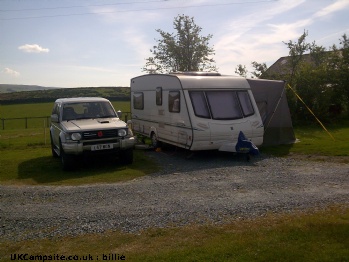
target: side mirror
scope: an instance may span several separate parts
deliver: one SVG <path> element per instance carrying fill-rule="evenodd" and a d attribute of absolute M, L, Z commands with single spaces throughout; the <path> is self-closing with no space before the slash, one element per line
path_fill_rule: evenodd
<path fill-rule="evenodd" d="M 122 113 L 119 109 L 117 112 L 117 115 L 120 120 L 122 116 Z"/>
<path fill-rule="evenodd" d="M 51 122 L 53 122 L 58 123 L 59 121 L 58 115 L 57 114 L 53 114 L 52 116 L 51 114 Z"/>

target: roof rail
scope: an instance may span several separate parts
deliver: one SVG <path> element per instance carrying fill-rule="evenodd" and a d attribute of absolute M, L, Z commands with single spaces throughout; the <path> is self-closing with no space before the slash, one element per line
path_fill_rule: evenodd
<path fill-rule="evenodd" d="M 176 72 L 171 72 L 168 74 L 182 75 L 199 76 L 221 76 L 221 74 L 217 72 L 211 72 L 195 71 L 180 71 Z"/>

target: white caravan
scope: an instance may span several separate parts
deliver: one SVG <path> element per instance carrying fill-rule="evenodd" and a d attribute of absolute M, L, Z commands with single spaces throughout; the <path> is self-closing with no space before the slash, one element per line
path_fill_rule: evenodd
<path fill-rule="evenodd" d="M 249 84 L 245 78 L 230 76 L 224 76 L 217 73 L 195 72 L 181 72 L 183 73 L 159 74 L 149 74 L 136 77 L 131 79 L 131 102 L 132 124 L 134 132 L 151 138 L 154 147 L 158 146 L 158 142 L 163 142 L 194 151 L 199 150 L 214 150 L 236 152 L 236 146 L 240 130 L 244 133 L 247 139 L 257 146 L 262 145 L 264 129 L 262 120 Z"/>

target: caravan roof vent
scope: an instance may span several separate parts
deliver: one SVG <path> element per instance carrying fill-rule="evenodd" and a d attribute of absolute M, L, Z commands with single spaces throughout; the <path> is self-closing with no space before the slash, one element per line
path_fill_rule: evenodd
<path fill-rule="evenodd" d="M 169 74 L 181 75 L 198 76 L 221 76 L 221 74 L 217 72 L 211 72 L 195 71 L 188 71 L 184 72 L 172 72 Z"/>

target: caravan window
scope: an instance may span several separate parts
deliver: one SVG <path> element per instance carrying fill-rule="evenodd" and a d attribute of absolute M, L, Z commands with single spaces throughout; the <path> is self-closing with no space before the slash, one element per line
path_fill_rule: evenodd
<path fill-rule="evenodd" d="M 243 118 L 243 117 L 236 92 L 232 91 L 207 91 L 206 94 L 209 105 L 213 119 L 221 120 L 222 119 L 234 119 Z"/>
<path fill-rule="evenodd" d="M 250 116 L 254 114 L 254 110 L 248 93 L 247 91 L 240 91 L 238 92 L 237 92 L 243 113 L 245 117 Z"/>
<path fill-rule="evenodd" d="M 204 92 L 200 91 L 192 91 L 194 92 L 190 92 L 190 96 L 194 111 L 195 115 L 199 117 L 206 118 L 210 118 L 209 110 L 208 109 L 205 97 Z"/>
<path fill-rule="evenodd" d="M 157 87 L 156 90 L 156 105 L 162 105 L 162 87 Z"/>
<path fill-rule="evenodd" d="M 180 112 L 180 92 L 178 91 L 170 91 L 169 94 L 168 100 L 169 106 L 169 110 L 170 112 L 174 112 L 176 113 Z"/>
<path fill-rule="evenodd" d="M 144 108 L 144 96 L 143 92 L 137 92 L 133 94 L 133 108 L 136 109 L 143 110 Z"/>

